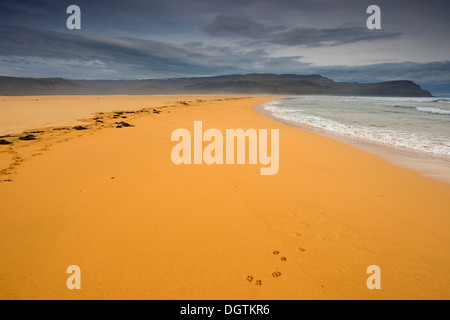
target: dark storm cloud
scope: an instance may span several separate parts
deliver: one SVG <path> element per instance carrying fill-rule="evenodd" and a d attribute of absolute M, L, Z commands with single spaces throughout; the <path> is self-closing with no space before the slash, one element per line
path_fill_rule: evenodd
<path fill-rule="evenodd" d="M 211 36 L 240 36 L 252 39 L 261 39 L 266 37 L 274 32 L 278 31 L 285 30 L 285 27 L 278 26 L 274 26 L 270 27 L 257 22 L 251 21 L 250 19 L 241 17 L 227 17 L 222 15 L 218 15 L 212 23 L 202 28 L 204 32 Z"/>
<path fill-rule="evenodd" d="M 71 4 L 75 4 L 81 7 L 83 15 L 84 32 L 92 33 L 100 31 L 115 34 L 122 30 L 141 33 L 154 31 L 163 32 L 175 31 L 182 32 L 187 30 L 192 31 L 211 22 L 216 16 L 221 15 L 231 17 L 238 15 L 252 21 L 263 21 L 272 25 L 292 25 L 300 28 L 305 26 L 305 17 L 312 17 L 312 25 L 307 25 L 314 29 L 320 29 L 326 27 L 335 27 L 349 23 L 357 23 L 361 28 L 365 26 L 366 15 L 365 10 L 374 1 L 368 0 L 211 0 L 95 0 L 1 0 L 0 5 L 0 22 L 4 24 L 37 27 L 54 30 L 64 31 L 66 15 L 65 9 Z M 434 24 L 438 21 L 444 21 L 448 27 L 447 13 L 450 8 L 450 2 L 446 0 L 413 1 L 407 0 L 376 0 L 376 4 L 381 5 L 383 20 L 389 28 L 407 24 L 408 20 L 414 24 Z M 322 25 L 326 20 L 327 26 Z"/>
<path fill-rule="evenodd" d="M 50 31 L 0 25 L 0 56 L 3 56 L 2 62 L 12 64 L 27 64 L 39 61 L 43 66 L 42 70 L 37 69 L 38 72 L 45 73 L 45 60 L 53 71 L 56 63 L 66 65 L 75 64 L 79 70 L 85 68 L 87 78 L 98 68 L 98 71 L 108 71 L 117 74 L 123 72 L 122 77 L 128 78 L 173 75 L 208 75 L 213 74 L 242 72 L 249 68 L 263 72 L 265 65 L 276 65 L 280 67 L 284 64 L 288 65 L 301 57 L 285 57 L 281 58 L 269 57 L 265 51 L 257 49 L 243 51 L 236 49 L 206 45 L 200 42 L 179 44 L 174 44 L 155 41 L 126 38 L 98 38 L 89 36 L 68 34 Z"/>
<path fill-rule="evenodd" d="M 320 29 L 306 28 L 297 28 L 283 32 L 271 34 L 265 41 L 275 44 L 290 46 L 305 45 L 311 47 L 322 46 L 326 45 L 329 46 L 353 43 L 365 41 L 373 41 L 383 39 L 389 39 L 394 38 L 400 35 L 399 33 L 395 33 L 383 31 L 379 31 L 373 32 L 363 27 L 339 27 L 337 28 Z"/>
<path fill-rule="evenodd" d="M 290 28 L 285 26 L 269 26 L 241 17 L 227 17 L 220 14 L 212 23 L 204 27 L 203 31 L 211 36 L 220 37 L 241 37 L 254 40 L 250 43 L 254 45 L 259 43 L 274 44 L 288 46 L 297 46 L 301 45 L 310 47 L 339 45 L 364 41 L 373 41 L 381 39 L 388 39 L 397 37 L 401 34 L 379 30 L 375 31 L 368 30 L 366 27 L 348 27 L 326 28 L 320 29 L 301 27 Z"/>

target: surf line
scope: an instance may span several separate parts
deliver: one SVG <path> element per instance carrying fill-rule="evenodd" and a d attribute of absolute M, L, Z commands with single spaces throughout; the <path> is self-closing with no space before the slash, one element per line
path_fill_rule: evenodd
<path fill-rule="evenodd" d="M 180 142 L 174 146 L 171 153 L 172 162 L 177 165 L 184 164 L 205 164 L 209 165 L 216 164 L 236 164 L 246 164 L 246 156 L 248 155 L 248 164 L 258 164 L 258 159 L 261 166 L 260 171 L 260 175 L 275 175 L 279 169 L 279 129 L 270 129 L 270 156 L 268 153 L 268 129 L 262 129 L 257 130 L 250 128 L 245 131 L 242 129 L 226 129 L 225 138 L 219 129 L 211 128 L 203 132 L 203 125 L 202 121 L 194 121 L 194 125 L 193 140 L 189 130 L 181 128 L 173 131 L 170 140 Z M 203 142 L 209 142 L 204 149 Z M 248 144 L 248 152 L 245 149 Z M 193 150 L 193 162 L 192 159 L 192 148 Z M 224 148 L 224 139 L 225 141 L 225 151 Z"/>

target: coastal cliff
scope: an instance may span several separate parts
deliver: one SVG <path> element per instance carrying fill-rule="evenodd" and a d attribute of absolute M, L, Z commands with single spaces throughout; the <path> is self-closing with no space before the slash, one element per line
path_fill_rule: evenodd
<path fill-rule="evenodd" d="M 432 97 L 431 93 L 413 82 L 406 80 L 392 81 L 376 83 L 336 82 L 328 78 L 317 75 L 300 75 L 286 74 L 282 75 L 270 74 L 248 74 L 246 75 L 230 75 L 210 77 L 177 78 L 167 79 L 129 80 L 69 80 L 61 78 L 26 78 L 0 77 L 0 95 L 56 95 L 65 94 L 80 95 L 103 94 L 194 94 L 198 93 L 207 94 L 235 93 L 240 94 L 269 94 L 292 95 L 326 95 L 349 96 L 383 96 L 390 97 L 394 96 L 411 97 Z"/>

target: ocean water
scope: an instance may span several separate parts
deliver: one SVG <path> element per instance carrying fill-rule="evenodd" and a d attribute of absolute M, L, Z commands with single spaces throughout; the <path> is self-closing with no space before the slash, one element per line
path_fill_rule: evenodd
<path fill-rule="evenodd" d="M 366 97 L 309 96 L 297 96 L 279 100 L 271 101 L 263 105 L 263 109 L 270 112 L 273 117 L 326 130 L 330 132 L 345 135 L 401 148 L 414 150 L 430 154 L 450 156 L 450 98 L 400 98 Z"/>

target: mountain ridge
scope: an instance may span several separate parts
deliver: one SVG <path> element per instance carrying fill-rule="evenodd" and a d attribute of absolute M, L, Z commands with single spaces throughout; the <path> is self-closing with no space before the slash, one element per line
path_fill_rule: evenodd
<path fill-rule="evenodd" d="M 0 76 L 0 95 L 10 96 L 31 95 L 101 95 L 122 94 L 126 95 L 139 94 L 262 94 L 297 95 L 380 96 L 392 97 L 396 96 L 411 97 L 432 97 L 431 93 L 410 80 L 399 80 L 373 83 L 337 82 L 317 74 L 311 75 L 252 73 L 241 75 L 225 75 L 206 77 L 194 77 L 155 79 L 129 80 L 73 80 L 61 78 L 24 78 Z"/>

